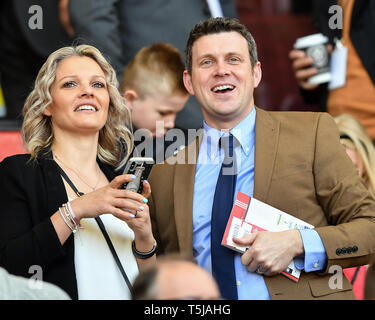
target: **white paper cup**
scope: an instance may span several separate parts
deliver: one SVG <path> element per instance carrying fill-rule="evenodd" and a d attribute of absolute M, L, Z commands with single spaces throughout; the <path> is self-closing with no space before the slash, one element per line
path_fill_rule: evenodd
<path fill-rule="evenodd" d="M 326 45 L 328 42 L 328 38 L 320 33 L 315 34 L 300 38 L 297 39 L 294 45 L 295 50 L 296 49 L 305 51 L 306 55 L 313 58 L 314 62 L 312 66 L 318 69 L 318 73 L 308 79 L 308 83 L 313 84 L 319 84 L 329 82 L 331 78 L 330 69 L 330 55 L 327 50 Z"/>

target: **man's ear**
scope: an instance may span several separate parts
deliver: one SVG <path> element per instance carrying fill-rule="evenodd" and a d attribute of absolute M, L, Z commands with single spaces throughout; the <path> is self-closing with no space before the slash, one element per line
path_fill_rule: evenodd
<path fill-rule="evenodd" d="M 183 74 L 183 81 L 186 89 L 190 95 L 195 95 L 194 92 L 193 88 L 192 83 L 191 75 L 189 74 L 187 70 L 185 70 Z"/>
<path fill-rule="evenodd" d="M 139 99 L 139 95 L 138 94 L 135 90 L 129 89 L 127 91 L 126 89 L 123 95 L 123 96 L 125 99 L 126 106 L 131 110 L 132 110 L 134 105 L 134 101 L 137 99 Z"/>
<path fill-rule="evenodd" d="M 262 76 L 261 63 L 258 61 L 254 67 L 253 70 L 254 84 L 254 88 L 257 88 L 261 80 Z"/>

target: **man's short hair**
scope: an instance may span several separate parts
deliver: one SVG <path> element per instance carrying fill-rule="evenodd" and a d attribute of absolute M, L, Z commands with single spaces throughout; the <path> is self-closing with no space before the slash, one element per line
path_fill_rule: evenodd
<path fill-rule="evenodd" d="M 184 66 L 181 54 L 177 48 L 167 43 L 156 43 L 150 46 L 142 48 L 125 68 L 120 87 L 120 91 L 122 94 L 129 89 L 135 90 L 141 99 L 145 98 L 146 96 L 161 92 L 168 94 L 173 94 L 177 92 L 184 94 L 188 94 L 183 83 L 183 76 Z"/>
<path fill-rule="evenodd" d="M 258 61 L 257 48 L 256 43 L 252 35 L 244 25 L 240 23 L 238 19 L 232 18 L 211 18 L 205 21 L 197 23 L 191 31 L 188 39 L 185 52 L 186 56 L 186 69 L 191 75 L 192 67 L 192 48 L 196 40 L 203 36 L 207 35 L 220 33 L 225 32 L 237 32 L 245 38 L 247 42 L 248 46 L 251 63 L 253 68 Z"/>

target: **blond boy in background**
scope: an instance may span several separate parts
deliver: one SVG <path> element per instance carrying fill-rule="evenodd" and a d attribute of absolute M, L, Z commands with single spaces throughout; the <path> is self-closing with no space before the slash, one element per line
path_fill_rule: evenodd
<path fill-rule="evenodd" d="M 189 96 L 184 86 L 182 77 L 184 69 L 184 64 L 180 53 L 176 48 L 169 44 L 165 43 L 156 43 L 140 50 L 129 64 L 125 68 L 120 87 L 120 91 L 124 97 L 127 105 L 131 111 L 134 132 L 139 129 L 144 129 L 146 135 L 156 138 L 161 138 L 166 134 L 168 130 L 174 128 L 177 113 L 182 110 Z M 157 122 L 164 122 L 163 129 L 156 130 Z"/>

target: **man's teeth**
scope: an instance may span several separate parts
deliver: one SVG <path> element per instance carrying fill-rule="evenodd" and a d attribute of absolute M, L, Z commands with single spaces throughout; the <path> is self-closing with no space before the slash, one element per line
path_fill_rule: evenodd
<path fill-rule="evenodd" d="M 97 110 L 93 107 L 94 106 L 89 105 L 83 105 L 79 107 L 74 111 L 88 110 L 95 111 Z"/>
<path fill-rule="evenodd" d="M 215 92 L 226 90 L 233 90 L 234 88 L 234 86 L 230 85 L 222 85 L 217 87 L 216 87 L 212 90 Z"/>

